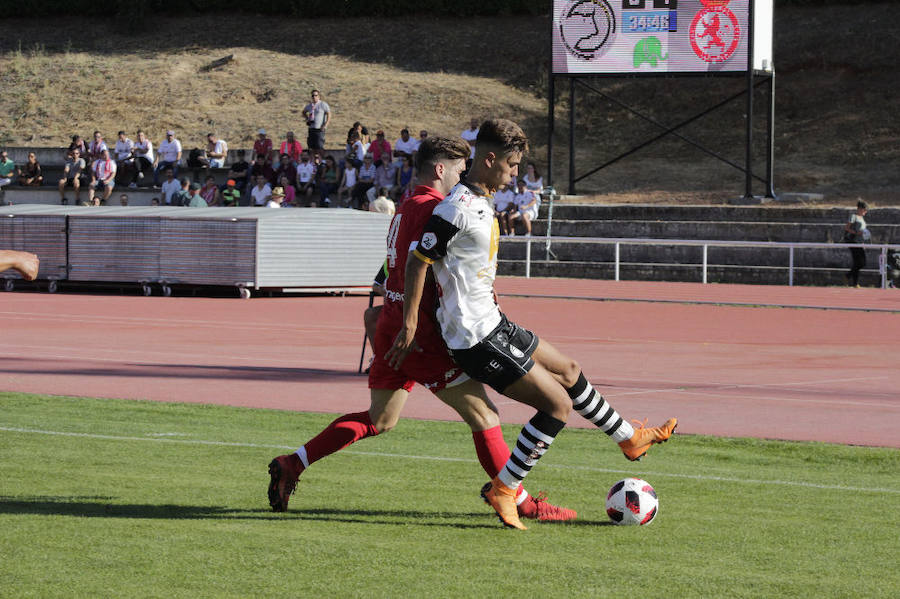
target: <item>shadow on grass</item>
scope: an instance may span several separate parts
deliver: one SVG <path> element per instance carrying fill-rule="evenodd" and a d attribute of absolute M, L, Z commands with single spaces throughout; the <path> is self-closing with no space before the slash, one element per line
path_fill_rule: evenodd
<path fill-rule="evenodd" d="M 411 510 L 364 510 L 321 508 L 275 514 L 268 509 L 241 509 L 210 505 L 146 504 L 127 504 L 111 503 L 116 498 L 105 496 L 15 496 L 1 495 L 0 500 L 0 514 L 26 515 L 67 516 L 91 518 L 198 520 L 206 519 L 278 521 L 301 520 L 369 524 L 435 526 L 466 529 L 497 528 L 489 511 L 479 512 L 430 512 Z M 468 523 L 461 520 L 472 518 L 486 518 L 483 523 Z"/>

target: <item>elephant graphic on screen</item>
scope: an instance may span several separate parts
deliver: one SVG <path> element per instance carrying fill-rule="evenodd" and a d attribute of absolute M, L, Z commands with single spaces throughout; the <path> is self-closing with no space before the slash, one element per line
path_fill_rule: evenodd
<path fill-rule="evenodd" d="M 644 63 L 648 63 L 653 67 L 657 67 L 658 61 L 665 61 L 668 57 L 668 52 L 664 57 L 662 54 L 662 44 L 658 38 L 654 36 L 650 36 L 637 42 L 634 48 L 633 61 L 634 68 L 637 68 Z"/>

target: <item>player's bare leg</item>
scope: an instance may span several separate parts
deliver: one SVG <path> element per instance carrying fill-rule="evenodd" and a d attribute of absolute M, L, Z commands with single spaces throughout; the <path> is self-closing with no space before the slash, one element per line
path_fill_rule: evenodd
<path fill-rule="evenodd" d="M 677 419 L 671 418 L 658 427 L 645 428 L 643 424 L 636 431 L 630 423 L 622 419 L 609 403 L 586 381 L 577 362 L 568 357 L 544 340 L 540 340 L 539 344 L 532 357 L 536 362 L 546 367 L 567 391 L 577 412 L 593 423 L 619 444 L 620 448 L 628 459 L 634 461 L 639 460 L 653 444 L 667 442 L 677 425 Z"/>
<path fill-rule="evenodd" d="M 39 260 L 37 255 L 29 252 L 10 250 L 0 250 L 0 272 L 4 271 L 8 269 L 13 269 L 19 272 L 25 280 L 34 280 L 38 274 L 39 266 Z"/>

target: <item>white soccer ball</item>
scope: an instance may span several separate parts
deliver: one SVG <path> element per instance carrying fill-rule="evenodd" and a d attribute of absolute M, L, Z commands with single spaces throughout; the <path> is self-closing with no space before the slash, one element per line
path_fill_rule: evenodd
<path fill-rule="evenodd" d="M 620 525 L 645 525 L 651 523 L 658 513 L 658 498 L 652 486 L 644 480 L 636 478 L 626 478 L 615 483 L 611 488 L 607 496 L 606 505 L 607 514 L 614 523 Z"/>

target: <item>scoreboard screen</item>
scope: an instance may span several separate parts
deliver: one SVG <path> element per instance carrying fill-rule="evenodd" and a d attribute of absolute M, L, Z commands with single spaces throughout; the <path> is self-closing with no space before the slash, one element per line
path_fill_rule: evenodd
<path fill-rule="evenodd" d="M 559 74 L 637 74 L 706 73 L 746 71 L 748 64 L 748 46 L 750 0 L 553 0 L 553 72 Z M 772 34 L 773 0 L 754 0 L 754 70 L 773 71 Z"/>

